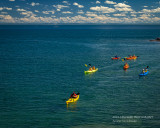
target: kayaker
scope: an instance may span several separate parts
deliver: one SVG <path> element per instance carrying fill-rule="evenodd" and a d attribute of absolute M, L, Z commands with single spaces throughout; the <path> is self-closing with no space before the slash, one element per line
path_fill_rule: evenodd
<path fill-rule="evenodd" d="M 124 66 L 128 66 L 128 65 L 127 61 Z"/>
<path fill-rule="evenodd" d="M 89 71 L 92 71 L 92 67 L 90 65 Z"/>
<path fill-rule="evenodd" d="M 145 70 L 143 68 L 142 73 L 145 73 Z"/>
<path fill-rule="evenodd" d="M 96 70 L 94 65 L 92 68 L 92 70 Z"/>
<path fill-rule="evenodd" d="M 117 54 L 115 57 L 116 58 L 118 58 Z"/>
<path fill-rule="evenodd" d="M 73 92 L 70 97 L 71 98 L 76 98 L 77 96 L 78 95 L 74 93 L 76 92 Z"/>
<path fill-rule="evenodd" d="M 149 71 L 147 70 L 149 69 L 145 68 L 145 72 Z"/>
<path fill-rule="evenodd" d="M 135 54 L 131 57 L 136 57 Z"/>

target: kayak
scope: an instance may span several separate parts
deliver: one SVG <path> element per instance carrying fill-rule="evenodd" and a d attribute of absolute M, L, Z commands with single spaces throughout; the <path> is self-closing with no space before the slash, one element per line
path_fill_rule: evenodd
<path fill-rule="evenodd" d="M 116 58 L 114 57 L 110 58 L 113 60 L 116 60 L 122 58 L 120 57 Z"/>
<path fill-rule="evenodd" d="M 129 67 L 129 65 L 126 65 L 122 68 L 124 69 L 128 69 Z"/>
<path fill-rule="evenodd" d="M 137 59 L 137 56 L 133 57 L 129 57 L 125 59 L 129 60 Z"/>
<path fill-rule="evenodd" d="M 98 71 L 98 68 L 94 69 L 96 70 L 88 71 L 90 70 L 84 71 L 85 74 L 90 73 L 92 73 Z"/>
<path fill-rule="evenodd" d="M 75 98 L 69 98 L 66 102 L 66 104 L 72 103 L 76 102 L 79 98 L 79 93 L 77 93 L 77 97 Z"/>
<path fill-rule="evenodd" d="M 148 70 L 147 72 L 141 73 L 140 72 L 139 76 L 144 76 L 148 74 L 149 72 Z"/>

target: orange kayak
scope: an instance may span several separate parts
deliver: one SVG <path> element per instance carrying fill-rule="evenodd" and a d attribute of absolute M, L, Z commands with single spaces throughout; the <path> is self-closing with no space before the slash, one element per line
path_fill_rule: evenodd
<path fill-rule="evenodd" d="M 129 67 L 129 65 L 124 65 L 123 69 L 128 69 Z"/>
<path fill-rule="evenodd" d="M 133 57 L 129 57 L 125 59 L 129 60 L 137 59 L 137 56 Z"/>

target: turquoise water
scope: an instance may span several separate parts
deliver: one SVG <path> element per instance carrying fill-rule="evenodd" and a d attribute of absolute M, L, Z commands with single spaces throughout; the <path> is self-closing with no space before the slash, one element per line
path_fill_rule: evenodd
<path fill-rule="evenodd" d="M 0 32 L 0 128 L 55 128 L 59 127 L 74 128 L 87 127 L 127 128 L 135 127 L 140 128 L 160 128 L 160 72 L 160 58 L 159 54 L 160 48 L 160 42 L 150 42 L 149 39 L 154 39 L 159 36 L 160 32 L 159 26 L 155 27 L 149 26 L 143 27 L 139 26 L 128 28 L 121 26 L 120 28 L 104 29 L 91 28 L 83 29 L 74 29 L 74 26 L 67 27 L 59 29 L 49 29 L 49 27 L 39 28 L 30 26 L 30 29 L 25 29 L 29 26 L 24 26 L 23 29 L 16 29 L 16 27 L 11 29 L 1 29 Z M 111 60 L 111 57 L 117 55 L 121 57 L 125 57 L 134 54 L 140 57 L 134 61 L 127 61 L 131 67 L 126 71 L 123 70 L 124 61 L 118 60 Z M 77 103 L 66 106 L 65 102 L 73 91 L 80 93 L 80 98 Z M 96 73 L 85 75 L 83 70 L 89 70 L 84 64 L 90 64 L 94 65 L 99 69 Z M 138 75 L 145 66 L 149 66 L 149 74 L 144 77 L 139 77 Z"/>

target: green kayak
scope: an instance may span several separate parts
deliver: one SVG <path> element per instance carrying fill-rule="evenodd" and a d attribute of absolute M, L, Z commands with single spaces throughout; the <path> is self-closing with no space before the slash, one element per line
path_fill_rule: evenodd
<path fill-rule="evenodd" d="M 90 73 L 92 73 L 98 71 L 98 68 L 94 69 L 96 70 L 88 71 L 90 70 L 84 71 L 85 74 Z"/>

